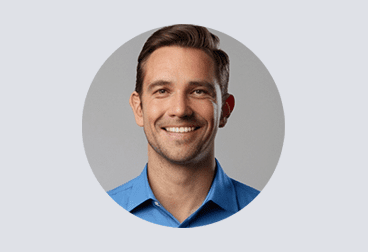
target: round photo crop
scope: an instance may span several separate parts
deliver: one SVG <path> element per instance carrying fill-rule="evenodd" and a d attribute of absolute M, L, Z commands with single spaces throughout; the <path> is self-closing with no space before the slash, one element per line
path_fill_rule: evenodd
<path fill-rule="evenodd" d="M 281 99 L 276 86 L 269 72 L 259 59 L 245 46 L 230 36 L 212 29 L 194 25 L 171 25 L 143 33 L 124 44 L 109 57 L 97 73 L 87 94 L 83 114 L 83 141 L 88 160 L 95 176 L 109 197 L 128 212 L 146 221 L 169 227 L 199 227 L 220 221 L 238 212 L 253 201 L 268 182 L 276 167 L 281 153 L 284 137 L 284 116 Z"/>

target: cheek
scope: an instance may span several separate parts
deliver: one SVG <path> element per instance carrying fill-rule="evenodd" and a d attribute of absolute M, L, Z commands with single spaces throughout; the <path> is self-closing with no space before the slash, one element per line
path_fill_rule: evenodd
<path fill-rule="evenodd" d="M 155 121 L 161 117 L 164 113 L 163 105 L 158 102 L 151 102 L 144 106 L 144 112 L 145 124 L 150 124 L 155 123 Z"/>
<path fill-rule="evenodd" d="M 218 104 L 214 103 L 213 104 L 212 109 L 214 121 L 215 121 L 215 124 L 217 124 L 220 118 L 220 112 Z"/>
<path fill-rule="evenodd" d="M 218 116 L 218 107 L 216 103 L 212 101 L 208 100 L 206 101 L 200 102 L 197 104 L 196 105 L 196 110 L 198 114 L 199 114 L 204 118 L 211 123 L 217 120 Z"/>

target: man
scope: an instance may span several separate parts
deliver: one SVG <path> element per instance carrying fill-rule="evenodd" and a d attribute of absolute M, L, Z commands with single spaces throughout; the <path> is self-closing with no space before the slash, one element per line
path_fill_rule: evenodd
<path fill-rule="evenodd" d="M 111 197 L 121 206 L 138 217 L 157 224 L 173 227 L 194 227 L 210 224 L 228 217 L 242 209 L 258 195 L 259 191 L 229 178 L 215 158 L 214 143 L 218 128 L 224 127 L 234 108 L 234 96 L 228 93 L 229 69 L 229 60 L 226 53 L 218 49 L 219 39 L 204 27 L 189 25 L 175 25 L 157 30 L 146 42 L 138 58 L 136 87 L 130 98 L 130 105 L 134 113 L 136 123 L 143 128 L 148 142 L 148 162 L 140 176 L 108 192 Z"/>

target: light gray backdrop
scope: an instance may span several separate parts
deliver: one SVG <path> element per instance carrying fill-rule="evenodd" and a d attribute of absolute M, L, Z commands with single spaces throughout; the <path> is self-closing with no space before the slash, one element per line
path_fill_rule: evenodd
<path fill-rule="evenodd" d="M 230 57 L 230 75 L 229 92 L 235 96 L 235 108 L 226 126 L 218 131 L 215 146 L 215 154 L 227 174 L 234 179 L 247 184 L 257 189 L 262 190 L 274 172 L 281 153 L 284 136 L 284 116 L 281 100 L 276 86 L 270 74 L 260 60 L 246 47 L 238 41 L 223 33 L 210 29 L 215 34 L 220 37 L 221 47 Z M 86 154 L 91 167 L 97 179 L 106 191 L 110 190 L 132 179 L 140 174 L 147 161 L 147 143 L 143 129 L 136 125 L 128 100 L 130 95 L 134 91 L 136 72 L 137 58 L 144 43 L 155 30 L 151 30 L 134 38 L 116 50 L 105 62 L 96 75 L 86 97 L 83 115 L 83 138 Z"/>
<path fill-rule="evenodd" d="M 284 252 L 367 251 L 368 204 L 367 200 L 368 154 L 368 84 L 367 63 L 368 55 L 367 16 L 368 1 L 271 1 L 187 1 L 179 6 L 171 1 L 130 1 L 128 6 L 126 1 L 21 1 L 3 1 L 0 8 L 1 30 L 0 64 L 2 70 L 0 76 L 1 131 L 0 186 L 1 190 L 0 251 L 30 251 L 45 252 L 84 251 L 93 252 L 110 251 L 151 251 L 159 248 L 160 252 L 214 251 L 251 251 L 257 252 L 280 251 Z M 83 106 L 92 80 L 103 63 L 118 47 L 141 33 L 170 23 L 192 23 L 214 28 L 232 36 L 250 48 L 268 68 L 281 94 L 286 123 L 286 132 L 281 156 L 274 174 L 260 195 L 250 205 L 231 217 L 212 225 L 191 229 L 172 229 L 141 220 L 123 209 L 108 197 L 92 173 L 86 157 L 81 135 Z M 245 105 L 256 107 L 264 103 L 240 103 L 237 90 L 238 103 L 232 119 L 227 126 L 219 131 L 220 137 L 236 126 L 237 121 L 251 122 L 247 130 L 259 124 Z M 247 151 L 232 149 L 231 158 L 242 159 L 243 169 L 252 167 L 247 164 L 257 163 Z M 100 167 L 110 169 L 111 165 L 104 152 L 86 150 L 93 168 L 92 155 L 104 162 Z M 240 84 L 234 82 L 236 68 L 234 55 L 230 90 L 235 92 Z M 98 135 L 91 135 L 97 138 L 96 145 L 108 141 Z M 121 99 L 125 98 L 124 87 L 119 87 Z M 251 117 L 248 121 L 241 119 L 241 112 Z M 128 83 L 126 90 L 132 91 L 134 83 Z M 256 138 L 246 138 L 259 147 Z M 139 164 L 124 169 L 142 169 Z M 254 85 L 246 89 L 257 94 Z M 89 93 L 87 103 L 92 98 Z"/>

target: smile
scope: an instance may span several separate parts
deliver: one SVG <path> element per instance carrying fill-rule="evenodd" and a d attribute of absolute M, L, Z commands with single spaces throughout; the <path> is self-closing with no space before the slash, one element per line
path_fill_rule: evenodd
<path fill-rule="evenodd" d="M 193 131 L 199 128 L 200 127 L 168 127 L 164 128 L 167 132 L 182 133 L 192 132 Z"/>

